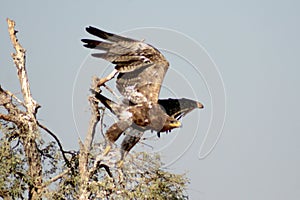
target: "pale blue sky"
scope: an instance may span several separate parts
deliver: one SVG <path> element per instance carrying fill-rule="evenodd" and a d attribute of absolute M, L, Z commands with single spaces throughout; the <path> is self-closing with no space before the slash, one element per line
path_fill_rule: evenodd
<path fill-rule="evenodd" d="M 33 96 L 42 106 L 37 117 L 58 135 L 67 149 L 77 149 L 78 135 L 73 121 L 72 106 L 72 97 L 73 85 L 76 74 L 83 62 L 87 75 L 90 76 L 89 66 L 101 67 L 101 62 L 87 58 L 89 51 L 82 47 L 80 39 L 88 36 L 83 29 L 90 24 L 117 33 L 140 27 L 161 27 L 177 30 L 193 38 L 205 48 L 218 67 L 224 81 L 227 97 L 227 112 L 226 121 L 222 136 L 214 151 L 204 160 L 198 160 L 199 146 L 203 137 L 202 131 L 189 149 L 171 168 L 178 172 L 187 172 L 191 182 L 189 193 L 192 199 L 210 200 L 229 199 L 259 199 L 263 200 L 300 199 L 300 155 L 300 127 L 299 108 L 300 94 L 299 89 L 300 81 L 299 77 L 300 27 L 300 3 L 296 1 L 232 1 L 148 1 L 126 0 L 124 1 L 92 1 L 75 3 L 74 1 L 22 2 L 3 1 L 0 10 L 0 64 L 1 68 L 0 79 L 1 86 L 14 92 L 19 92 L 15 69 L 10 56 L 12 49 L 7 32 L 6 17 L 14 19 L 20 32 L 18 36 L 22 44 L 27 50 L 27 65 Z M 167 134 L 163 139 L 173 139 L 189 133 L 190 122 L 193 117 L 200 117 L 199 128 L 206 126 L 210 108 L 208 92 L 203 90 L 196 96 L 208 106 L 206 110 L 194 112 L 183 121 L 183 128 L 174 134 Z M 171 67 L 179 69 L 183 63 L 170 56 L 173 61 Z M 168 149 L 164 157 L 172 156 L 172 149 Z M 82 94 L 82 102 L 88 96 L 87 87 L 86 92 Z M 149 40 L 145 36 L 146 41 L 156 43 L 155 36 Z M 82 107 L 88 114 L 88 107 L 83 103 Z M 170 80 L 174 77 L 170 71 Z"/>

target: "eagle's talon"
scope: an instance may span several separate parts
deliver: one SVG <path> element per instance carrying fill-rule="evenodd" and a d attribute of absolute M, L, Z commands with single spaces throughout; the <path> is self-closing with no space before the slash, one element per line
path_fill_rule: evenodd
<path fill-rule="evenodd" d="M 124 160 L 122 159 L 118 161 L 117 164 L 117 168 L 122 168 L 124 163 Z"/>
<path fill-rule="evenodd" d="M 109 145 L 107 145 L 103 152 L 103 156 L 105 156 L 110 152 L 111 148 L 111 146 Z"/>
<path fill-rule="evenodd" d="M 161 137 L 161 132 L 157 132 L 158 139 L 159 138 Z"/>

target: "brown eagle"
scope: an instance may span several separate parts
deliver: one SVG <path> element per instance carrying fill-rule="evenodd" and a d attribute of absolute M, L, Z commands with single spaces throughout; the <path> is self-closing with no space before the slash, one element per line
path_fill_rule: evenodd
<path fill-rule="evenodd" d="M 163 115 L 167 114 L 171 118 L 178 120 L 196 108 L 203 108 L 203 105 L 199 102 L 184 98 L 178 99 L 174 99 L 168 98 L 170 99 L 159 99 L 158 102 L 160 109 L 164 111 Z M 134 130 L 130 130 L 134 133 L 127 134 L 122 142 L 121 147 L 121 159 L 129 152 L 140 139 L 147 127 L 138 126 L 134 122 L 133 126 Z M 122 120 L 122 113 L 125 110 L 130 110 L 134 111 L 134 105 L 130 106 L 122 104 L 118 104 L 99 93 L 93 91 L 97 99 L 101 101 L 102 104 L 118 117 L 121 122 Z M 158 137 L 160 137 L 160 133 L 163 129 L 157 132 Z M 120 135 L 116 133 L 115 137 L 119 137 Z M 109 130 L 107 133 L 112 134 Z M 171 129 L 165 130 L 170 131 Z"/>
<path fill-rule="evenodd" d="M 90 26 L 86 28 L 87 32 L 104 40 L 100 41 L 91 39 L 82 39 L 84 46 L 88 48 L 101 50 L 104 52 L 98 53 L 93 53 L 92 56 L 104 59 L 116 65 L 115 69 L 106 77 L 100 80 L 98 86 L 101 86 L 118 74 L 116 82 L 116 87 L 125 99 L 122 104 L 113 103 L 101 94 L 97 93 L 96 96 L 104 105 L 117 115 L 119 120 L 110 127 L 105 134 L 110 143 L 103 154 L 107 154 L 110 150 L 111 144 L 115 142 L 124 131 L 130 127 L 141 132 L 148 130 L 153 130 L 159 132 L 166 132 L 172 129 L 180 127 L 181 123 L 178 119 L 195 108 L 203 108 L 202 104 L 198 102 L 194 102 L 192 108 L 178 106 L 180 101 L 185 102 L 192 101 L 187 99 L 183 100 L 170 99 L 159 100 L 158 98 L 163 80 L 169 65 L 168 61 L 165 58 L 157 49 L 150 45 L 140 41 L 106 32 Z M 123 145 L 125 151 L 129 150 L 136 144 L 132 142 L 133 145 Z M 127 138 L 129 142 L 133 138 Z"/>

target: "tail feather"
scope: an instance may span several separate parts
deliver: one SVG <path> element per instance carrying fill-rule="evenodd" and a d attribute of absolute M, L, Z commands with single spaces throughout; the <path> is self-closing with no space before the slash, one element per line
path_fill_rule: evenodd
<path fill-rule="evenodd" d="M 120 106 L 118 104 L 102 95 L 102 94 L 99 93 L 94 91 L 93 93 L 94 93 L 96 98 L 107 108 L 114 114 L 117 115 L 118 113 L 119 108 Z"/>

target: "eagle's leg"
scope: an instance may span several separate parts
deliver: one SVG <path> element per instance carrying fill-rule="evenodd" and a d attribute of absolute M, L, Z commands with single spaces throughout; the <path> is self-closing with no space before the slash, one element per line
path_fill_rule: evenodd
<path fill-rule="evenodd" d="M 126 135 L 123 141 L 122 140 L 121 149 L 121 159 L 118 161 L 117 166 L 117 167 L 121 168 L 123 166 L 124 160 L 124 159 L 132 148 L 134 147 L 137 142 L 139 142 L 144 132 L 139 132 L 141 131 L 135 132 L 138 130 L 133 130 L 133 132 Z"/>
<path fill-rule="evenodd" d="M 103 152 L 103 156 L 106 156 L 110 151 L 112 147 L 112 146 L 117 139 L 118 141 L 118 139 L 123 132 L 123 131 L 127 129 L 129 125 L 124 121 L 120 121 L 118 122 L 113 124 L 107 131 L 105 135 L 106 140 L 107 138 L 108 143 L 106 147 Z"/>
<path fill-rule="evenodd" d="M 124 150 L 122 146 L 121 145 L 121 157 L 119 161 L 117 162 L 117 166 L 118 168 L 122 168 L 122 167 L 124 163 L 124 159 L 127 155 L 128 154 L 130 149 L 128 150 Z M 124 141 L 123 140 L 122 144 L 123 146 Z"/>
<path fill-rule="evenodd" d="M 114 69 L 107 77 L 103 78 L 102 78 L 98 81 L 97 86 L 99 87 L 105 84 L 105 83 L 113 78 L 114 78 L 114 77 L 118 72 L 118 70 Z"/>
<path fill-rule="evenodd" d="M 130 151 L 126 150 L 121 149 L 121 157 L 120 162 L 124 160 L 124 159 L 127 155 L 129 152 Z"/>

